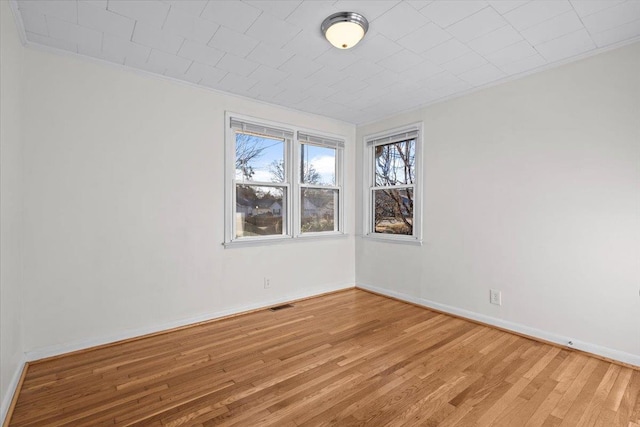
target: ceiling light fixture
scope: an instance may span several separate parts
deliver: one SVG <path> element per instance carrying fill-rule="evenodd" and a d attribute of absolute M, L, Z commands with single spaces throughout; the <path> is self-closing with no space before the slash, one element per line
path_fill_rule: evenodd
<path fill-rule="evenodd" d="M 331 44 L 337 48 L 342 49 L 348 49 L 353 47 L 363 38 L 367 31 L 369 25 L 367 19 L 363 16 L 354 12 L 340 12 L 331 15 L 324 20 L 321 26 L 322 33 Z"/>

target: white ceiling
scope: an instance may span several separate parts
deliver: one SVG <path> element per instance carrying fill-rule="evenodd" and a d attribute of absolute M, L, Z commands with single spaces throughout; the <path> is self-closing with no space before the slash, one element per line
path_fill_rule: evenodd
<path fill-rule="evenodd" d="M 523 1 L 501 0 L 375 0 L 234 0 L 165 0 L 17 0 L 27 42 L 53 47 L 194 83 L 203 86 L 358 124 L 369 122 L 539 69 L 640 38 L 640 0 L 539 0 Z M 331 47 L 320 33 L 320 23 L 330 14 L 339 11 L 361 12 L 370 22 L 369 31 L 362 42 L 351 50 L 342 51 Z"/>

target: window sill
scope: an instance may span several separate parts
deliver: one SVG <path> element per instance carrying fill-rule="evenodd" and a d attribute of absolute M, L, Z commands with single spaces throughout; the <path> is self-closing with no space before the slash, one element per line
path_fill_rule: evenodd
<path fill-rule="evenodd" d="M 377 234 L 368 234 L 359 236 L 360 237 L 366 240 L 376 241 L 388 243 L 392 243 L 408 245 L 417 246 L 422 246 L 424 241 L 411 237 L 412 238 L 398 236 Z"/>
<path fill-rule="evenodd" d="M 277 237 L 271 237 L 236 240 L 229 242 L 224 242 L 223 245 L 226 249 L 246 247 L 267 246 L 292 243 L 297 242 L 306 242 L 319 240 L 347 238 L 350 235 L 340 232 L 332 232 L 330 233 L 313 233 L 305 234 L 294 237 L 289 236 Z"/>

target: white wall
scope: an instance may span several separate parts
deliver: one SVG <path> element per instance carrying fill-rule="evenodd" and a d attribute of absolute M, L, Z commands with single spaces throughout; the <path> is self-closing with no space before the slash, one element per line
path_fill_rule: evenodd
<path fill-rule="evenodd" d="M 26 49 L 25 125 L 25 282 L 29 285 L 25 292 L 25 348 L 32 358 L 160 329 L 186 321 L 228 313 L 355 285 L 355 271 L 353 225 L 355 126 L 159 79 L 73 57 Z M 247 248 L 223 249 L 224 235 L 224 110 L 346 136 L 346 212 L 348 237 Z M 264 276 L 270 277 L 271 289 L 262 289 Z"/>
<path fill-rule="evenodd" d="M 374 287 L 392 294 L 560 342 L 570 339 L 579 347 L 640 365 L 640 43 L 610 52 L 357 129 L 358 159 L 362 158 L 362 136 L 415 121 L 424 121 L 424 246 L 416 247 L 357 239 L 357 285 Z M 489 288 L 502 290 L 503 306 L 489 305 Z M 362 177 L 362 164 L 358 160 L 358 177 Z"/>
<path fill-rule="evenodd" d="M 22 176 L 22 149 L 21 118 L 22 78 L 24 49 L 20 42 L 11 11 L 7 2 L 0 2 L 0 403 L 0 421 L 8 407 L 17 376 L 20 372 L 23 360 L 22 328 L 20 310 L 22 302 L 21 254 Z"/>

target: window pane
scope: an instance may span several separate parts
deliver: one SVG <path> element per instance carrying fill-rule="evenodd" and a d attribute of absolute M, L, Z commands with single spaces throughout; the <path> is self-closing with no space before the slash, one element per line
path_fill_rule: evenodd
<path fill-rule="evenodd" d="M 236 185 L 236 206 L 235 210 L 236 232 L 236 238 L 240 237 L 274 235 L 279 235 L 286 234 L 286 226 L 285 221 L 286 189 L 281 187 L 274 187 L 247 185 Z"/>
<path fill-rule="evenodd" d="M 373 194 L 375 210 L 374 215 L 374 229 L 376 233 L 411 235 L 413 234 L 413 188 L 399 189 L 373 190 Z"/>
<path fill-rule="evenodd" d="M 323 189 L 301 188 L 301 203 L 302 207 L 301 212 L 301 232 L 312 232 L 333 231 L 338 230 L 338 190 L 328 189 Z"/>
<path fill-rule="evenodd" d="M 284 153 L 284 140 L 238 132 L 236 134 L 236 146 L 235 179 L 241 181 L 280 182 L 285 182 Z"/>
<path fill-rule="evenodd" d="M 336 181 L 336 150 L 332 148 L 314 146 L 314 145 L 301 144 L 300 148 L 301 152 L 300 172 L 301 178 L 301 182 L 306 184 L 325 185 L 334 186 Z"/>
<path fill-rule="evenodd" d="M 375 146 L 374 148 L 375 158 L 375 186 L 389 186 L 405 184 L 413 184 L 415 181 L 415 139 L 395 143 Z"/>

